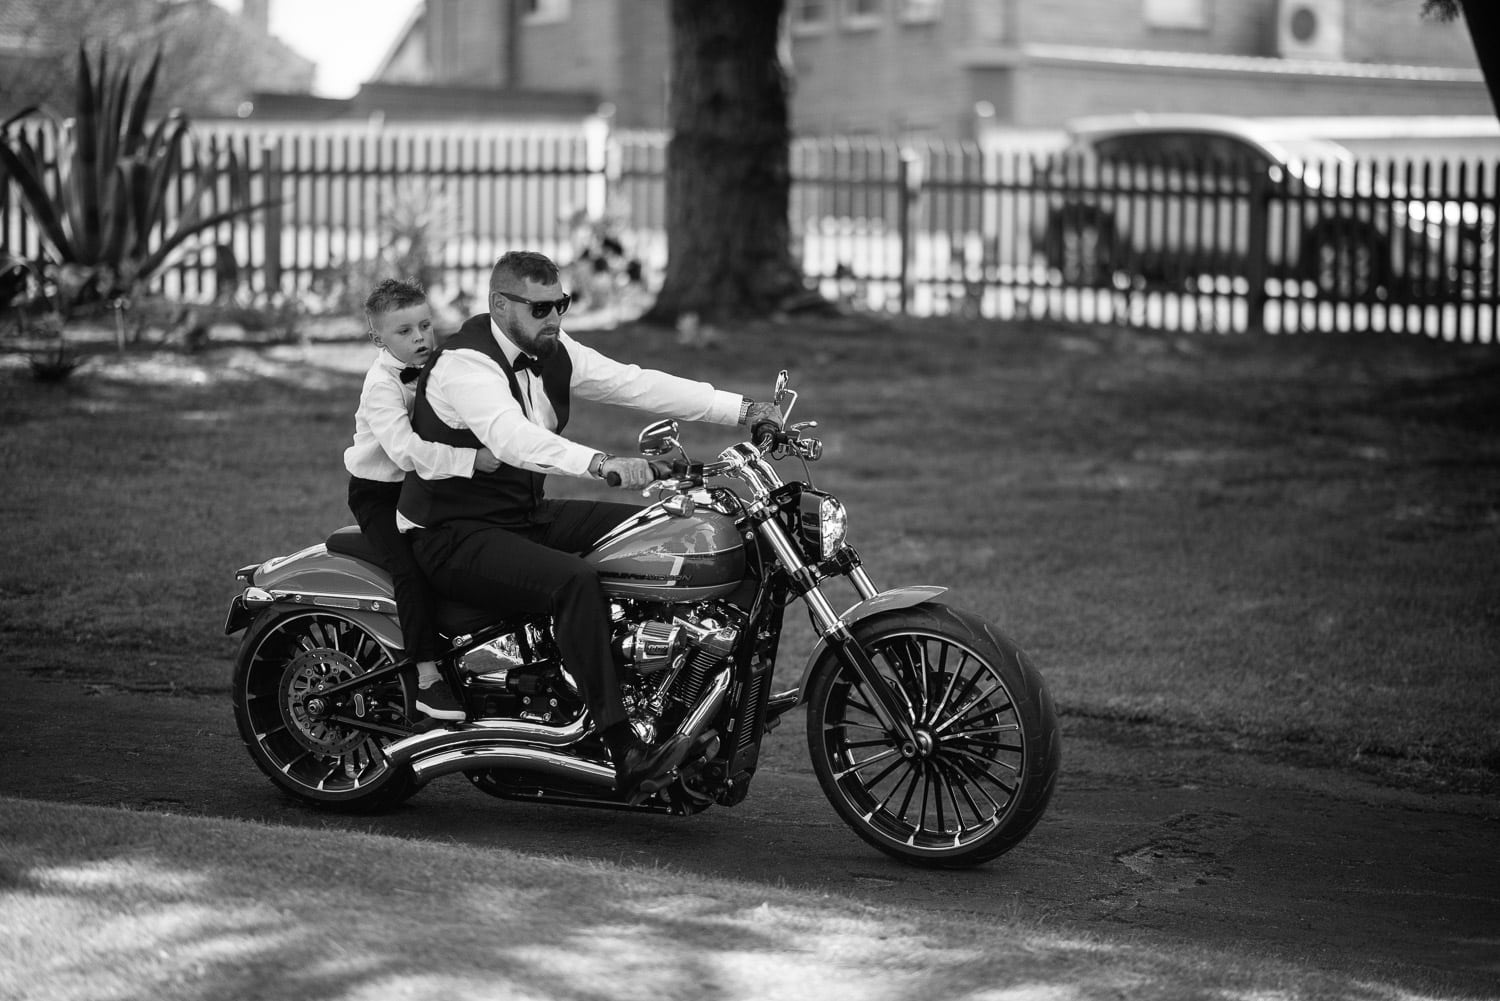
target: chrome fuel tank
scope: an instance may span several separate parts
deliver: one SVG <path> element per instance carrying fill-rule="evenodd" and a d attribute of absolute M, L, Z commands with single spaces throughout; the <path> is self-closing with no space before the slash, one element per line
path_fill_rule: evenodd
<path fill-rule="evenodd" d="M 603 538 L 585 558 L 597 569 L 605 593 L 617 597 L 689 602 L 722 596 L 734 591 L 745 576 L 747 567 L 743 543 L 732 517 L 704 507 L 685 517 L 673 515 L 658 504 L 648 507 Z"/>

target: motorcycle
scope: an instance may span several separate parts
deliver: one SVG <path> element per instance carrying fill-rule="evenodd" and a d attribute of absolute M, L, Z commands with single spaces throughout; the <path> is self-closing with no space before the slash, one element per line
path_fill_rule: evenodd
<path fill-rule="evenodd" d="M 358 810 L 390 808 L 438 776 L 461 772 L 481 791 L 505 799 L 688 815 L 745 799 L 766 737 L 788 711 L 805 707 L 808 751 L 820 786 L 840 818 L 865 842 L 904 863 L 949 869 L 985 863 L 1020 843 L 1040 819 L 1052 794 L 1060 762 L 1060 739 L 1051 695 L 1022 648 L 985 620 L 939 601 L 946 588 L 920 585 L 878 590 L 848 540 L 846 509 L 834 496 L 814 488 L 807 464 L 823 457 L 815 422 L 759 425 L 709 463 L 692 461 L 681 445 L 677 422 L 663 419 L 639 433 L 640 452 L 653 460 L 655 501 L 605 536 L 588 554 L 610 603 L 612 637 L 628 718 L 647 743 L 674 739 L 682 749 L 668 784 L 643 799 L 615 791 L 613 765 L 555 642 L 550 617 L 512 618 L 441 600 L 436 617 L 448 649 L 441 666 L 467 710 L 466 722 L 441 724 L 414 710 L 415 673 L 404 659 L 391 581 L 358 527 L 340 528 L 319 544 L 238 570 L 243 589 L 231 600 L 224 632 L 244 632 L 233 667 L 232 696 L 238 728 L 253 760 L 277 787 L 311 805 Z M 784 611 L 794 598 L 804 602 L 818 638 L 794 689 L 771 691 Z M 851 583 L 860 600 L 839 614 L 824 591 L 835 576 Z M 797 396 L 781 371 L 774 400 L 788 421 Z M 799 459 L 806 479 L 782 480 L 772 462 Z"/>

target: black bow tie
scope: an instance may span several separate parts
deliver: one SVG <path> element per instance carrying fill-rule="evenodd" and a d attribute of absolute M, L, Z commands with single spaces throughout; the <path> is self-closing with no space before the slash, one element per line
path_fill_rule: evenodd
<path fill-rule="evenodd" d="M 539 376 L 542 374 L 542 364 L 541 360 L 522 353 L 517 358 L 513 365 L 515 372 L 530 371 Z"/>
<path fill-rule="evenodd" d="M 408 384 L 416 381 L 422 369 L 420 366 L 405 366 L 399 373 L 401 381 Z"/>

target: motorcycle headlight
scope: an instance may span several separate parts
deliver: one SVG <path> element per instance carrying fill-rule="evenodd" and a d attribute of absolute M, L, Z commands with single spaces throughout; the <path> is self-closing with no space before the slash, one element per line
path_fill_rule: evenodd
<path fill-rule="evenodd" d="M 844 506 L 834 497 L 813 491 L 805 491 L 801 498 L 800 521 L 801 533 L 809 556 L 819 559 L 828 559 L 844 545 L 847 532 L 847 515 Z"/>

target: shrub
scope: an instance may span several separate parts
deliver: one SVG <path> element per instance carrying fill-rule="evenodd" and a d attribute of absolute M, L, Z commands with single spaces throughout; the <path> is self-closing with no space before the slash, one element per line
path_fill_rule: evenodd
<path fill-rule="evenodd" d="M 43 266 L 60 285 L 68 287 L 67 309 L 126 297 L 143 290 L 197 237 L 218 224 L 261 208 L 248 200 L 248 178 L 229 155 L 224 163 L 200 159 L 186 117 L 175 110 L 150 126 L 148 116 L 161 58 L 158 52 L 136 86 L 130 59 L 114 69 L 101 48 L 96 72 L 83 49 L 79 50 L 74 117 L 63 121 L 47 117 L 57 144 L 52 158 L 44 155 L 43 129 L 22 127 L 25 120 L 40 116 L 31 108 L 0 126 L 0 175 L 19 190 L 23 207 L 36 224 L 45 245 Z M 227 208 L 209 207 L 221 177 L 229 177 Z"/>

